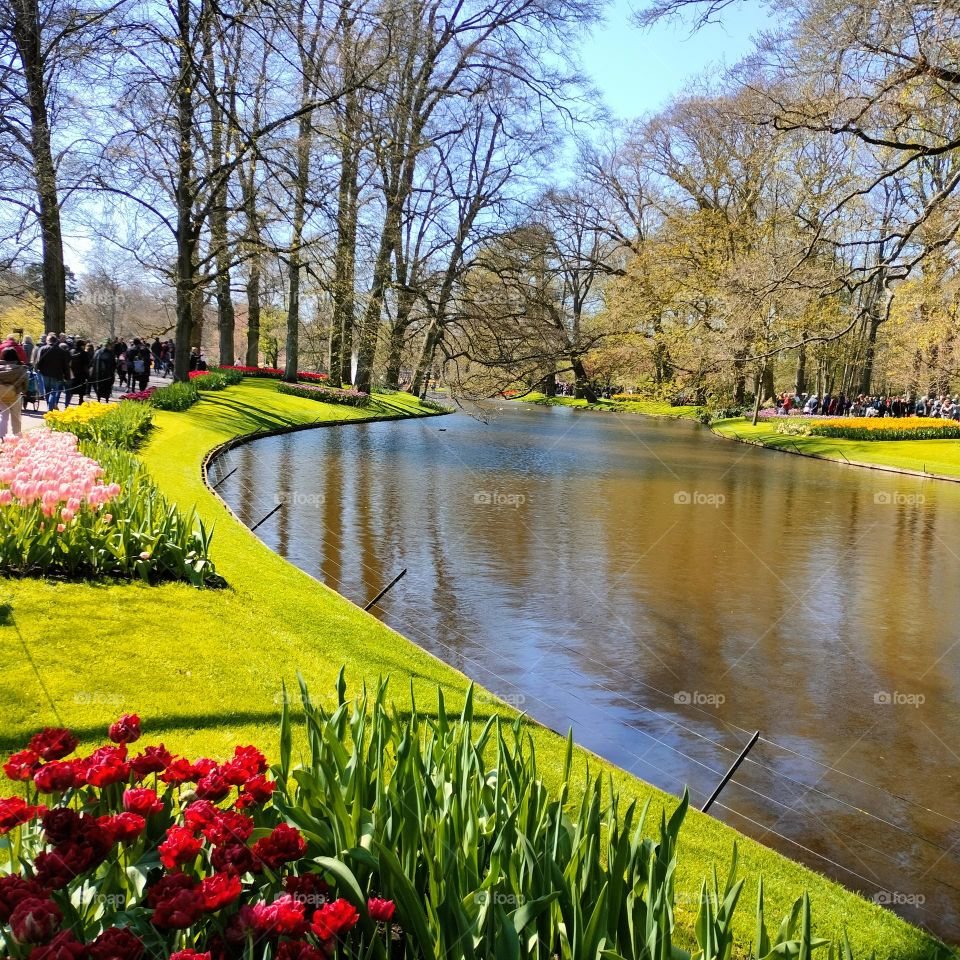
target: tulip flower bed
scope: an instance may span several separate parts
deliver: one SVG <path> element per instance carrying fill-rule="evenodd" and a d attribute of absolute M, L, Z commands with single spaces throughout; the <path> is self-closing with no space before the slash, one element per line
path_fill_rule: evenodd
<path fill-rule="evenodd" d="M 267 759 L 254 747 L 239 745 L 226 763 L 175 757 L 161 744 L 132 755 L 127 746 L 140 738 L 140 718 L 126 714 L 109 728 L 110 743 L 83 757 L 70 758 L 79 740 L 65 729 L 44 729 L 3 765 L 8 778 L 23 783 L 25 795 L 0 799 L 0 835 L 12 832 L 10 872 L 0 878 L 0 934 L 5 956 L 21 960 L 139 960 L 149 957 L 194 960 L 252 957 L 280 960 L 327 960 L 335 955 L 385 957 L 394 909 L 392 902 L 377 897 L 357 898 L 355 887 L 344 880 L 342 863 L 324 864 L 324 840 L 301 832 L 272 800 L 278 784 L 267 775 Z"/>
<path fill-rule="evenodd" d="M 888 418 L 840 418 L 811 421 L 809 435 L 839 439 L 876 441 L 889 440 L 915 440 L 960 439 L 960 422 L 921 417 Z"/>
<path fill-rule="evenodd" d="M 364 407 L 369 403 L 370 395 L 364 392 L 351 389 L 337 389 L 320 385 L 300 384 L 291 384 L 283 382 L 277 384 L 278 392 L 307 399 L 315 400 L 328 403 L 341 404 L 356 407 Z"/>
<path fill-rule="evenodd" d="M 105 444 L 79 446 L 76 435 L 42 428 L 0 442 L 0 571 L 17 575 L 64 576 L 71 579 L 116 577 L 156 582 L 163 580 L 186 580 L 196 586 L 220 584 L 209 556 L 210 537 L 193 512 L 185 516 L 163 498 L 139 461 L 128 453 Z"/>
<path fill-rule="evenodd" d="M 129 392 L 120 395 L 119 399 L 122 401 L 129 401 L 144 402 L 149 401 L 153 394 L 158 388 L 154 386 L 150 386 L 146 390 Z"/>
<path fill-rule="evenodd" d="M 346 702 L 341 671 L 336 707 L 327 712 L 300 685 L 310 755 L 300 764 L 292 764 L 292 723 L 285 706 L 281 722 L 280 762 L 271 770 L 255 746 L 238 746 L 226 762 L 172 756 L 161 743 L 131 755 L 127 746 L 140 738 L 140 718 L 126 714 L 108 729 L 111 742 L 82 757 L 67 760 L 79 743 L 67 729 L 44 729 L 3 765 L 9 778 L 23 784 L 25 794 L 0 799 L 0 833 L 12 832 L 10 873 L 0 879 L 0 928 L 8 956 L 20 960 L 289 960 L 423 960 L 505 957 L 535 960 L 690 958 L 675 938 L 678 839 L 687 808 L 687 797 L 650 837 L 644 830 L 645 811 L 621 805 L 600 776 L 588 778 L 579 803 L 568 807 L 574 748 L 568 744 L 563 784 L 555 794 L 540 780 L 533 748 L 517 724 L 474 723 L 471 692 L 459 717 L 447 716 L 441 693 L 436 717 L 387 708 L 383 683 L 374 697 Z M 736 878 L 736 847 L 722 888 L 715 873 L 693 906 L 698 960 L 724 960 L 746 953 L 730 928 L 745 882 Z M 772 935 L 765 924 L 762 879 L 756 895 L 754 958 L 805 957 L 828 942 L 813 936 L 809 898 L 804 894 Z"/>
<path fill-rule="evenodd" d="M 145 439 L 152 425 L 153 416 L 150 409 L 139 404 L 126 402 L 105 404 L 89 401 L 77 407 L 45 414 L 44 420 L 52 430 L 71 432 L 80 439 L 105 444 L 127 450 L 135 449 Z"/>
<path fill-rule="evenodd" d="M 242 366 L 242 365 L 213 366 L 212 371 L 221 373 L 236 372 L 242 376 L 278 380 L 283 378 L 285 371 L 279 368 Z M 323 373 L 304 371 L 298 371 L 298 380 L 313 382 L 322 382 L 329 379 L 328 375 Z"/>

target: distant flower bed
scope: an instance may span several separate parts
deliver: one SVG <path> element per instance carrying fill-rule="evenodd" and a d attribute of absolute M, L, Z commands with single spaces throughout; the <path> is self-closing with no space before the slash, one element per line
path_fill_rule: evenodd
<path fill-rule="evenodd" d="M 324 402 L 347 405 L 357 407 L 364 407 L 369 403 L 370 395 L 364 392 L 350 389 L 338 389 L 316 385 L 300 384 L 290 384 L 282 382 L 277 385 L 278 392 L 286 394 Z"/>
<path fill-rule="evenodd" d="M 830 438 L 874 441 L 960 439 L 960 422 L 920 417 L 886 418 L 875 417 L 869 418 L 857 418 L 827 419 L 814 420 L 810 425 L 810 435 Z"/>
<path fill-rule="evenodd" d="M 119 399 L 122 401 L 126 400 L 138 402 L 144 402 L 149 401 L 154 392 L 159 388 L 152 386 L 143 391 L 136 391 L 130 392 L 120 395 Z"/>
<path fill-rule="evenodd" d="M 163 580 L 185 580 L 196 586 L 220 584 L 209 557 L 210 537 L 193 512 L 183 515 L 160 494 L 137 458 L 109 443 L 80 445 L 74 433 L 51 431 L 45 427 L 0 442 L 0 571 L 16 575 L 62 576 L 72 579 L 116 577 L 156 582 Z"/>
<path fill-rule="evenodd" d="M 123 402 L 104 404 L 88 401 L 76 407 L 48 412 L 44 418 L 49 427 L 55 431 L 72 433 L 80 439 L 100 443 L 105 443 L 121 449 L 131 450 L 136 448 L 149 432 L 152 425 L 152 411 L 140 404 Z"/>
<path fill-rule="evenodd" d="M 792 408 L 789 413 L 785 413 L 775 408 L 765 408 L 759 411 L 758 419 L 782 419 L 788 416 L 792 418 L 813 418 L 817 415 L 803 413 L 802 409 L 798 408 Z"/>
<path fill-rule="evenodd" d="M 256 367 L 236 365 L 214 367 L 215 371 L 236 371 L 245 376 L 273 379 L 282 379 L 285 373 L 283 369 L 268 367 Z M 328 374 L 313 372 L 299 371 L 297 380 L 322 382 L 329 379 Z"/>

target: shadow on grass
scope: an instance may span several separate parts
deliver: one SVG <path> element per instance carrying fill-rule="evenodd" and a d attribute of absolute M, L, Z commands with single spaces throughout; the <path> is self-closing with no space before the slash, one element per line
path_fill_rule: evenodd
<path fill-rule="evenodd" d="M 226 711 L 218 713 L 187 713 L 158 717 L 143 716 L 144 740 L 150 744 L 165 733 L 223 728 L 236 725 L 275 726 L 279 732 L 281 709 L 278 705 L 275 709 Z M 69 725 L 69 729 L 84 743 L 105 742 L 108 724 L 117 718 L 110 711 L 104 710 L 104 722 Z M 501 710 L 494 709 L 495 704 L 485 700 L 479 704 L 474 704 L 473 721 L 477 731 L 492 717 L 499 716 L 506 726 L 512 726 L 517 717 L 506 703 Z M 38 727 L 30 729 L 22 734 L 13 733 L 0 737 L 0 753 L 6 754 L 22 749 Z M 305 715 L 297 695 L 287 693 L 291 697 L 290 716 L 295 729 L 305 721 Z M 425 720 L 437 720 L 439 715 L 436 709 L 423 709 L 417 708 L 417 716 Z M 332 696 L 328 701 L 316 701 L 317 707 L 330 714 L 337 708 Z M 411 709 L 399 709 L 390 714 L 405 723 L 414 715 Z M 522 729 L 540 729 L 540 725 L 525 715 L 521 717 Z M 461 709 L 452 707 L 446 711 L 448 720 L 458 719 L 461 715 Z"/>

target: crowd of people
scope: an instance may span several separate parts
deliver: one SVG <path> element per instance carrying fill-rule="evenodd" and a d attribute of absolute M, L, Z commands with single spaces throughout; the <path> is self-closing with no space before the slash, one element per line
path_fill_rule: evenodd
<path fill-rule="evenodd" d="M 784 393 L 777 399 L 776 413 L 780 415 L 799 413 L 809 416 L 840 417 L 923 417 L 960 420 L 960 398 L 947 395 L 933 396 L 928 395 L 914 397 L 906 394 L 898 396 L 868 396 L 861 394 L 855 396 L 835 395 L 798 394 Z"/>
<path fill-rule="evenodd" d="M 24 404 L 44 402 L 48 411 L 58 409 L 62 398 L 64 410 L 75 397 L 78 405 L 89 398 L 108 403 L 117 387 L 130 392 L 146 390 L 152 372 L 155 376 L 172 378 L 176 353 L 174 341 L 134 337 L 128 341 L 122 338 L 107 338 L 98 345 L 81 337 L 50 333 L 35 342 L 29 335 L 20 340 L 13 334 L 0 342 L 0 437 L 6 436 L 10 429 L 15 434 L 21 433 L 21 412 Z M 191 350 L 190 370 L 203 370 L 208 367 L 202 351 L 196 347 Z"/>

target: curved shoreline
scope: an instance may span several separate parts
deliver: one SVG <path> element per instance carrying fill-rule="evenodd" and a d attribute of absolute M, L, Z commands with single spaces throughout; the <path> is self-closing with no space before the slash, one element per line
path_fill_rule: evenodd
<path fill-rule="evenodd" d="M 361 608 L 271 549 L 236 515 L 207 479 L 215 461 L 229 451 L 260 438 L 326 427 L 443 415 L 440 411 L 371 417 L 357 416 L 260 428 L 223 438 L 209 447 L 204 441 L 205 430 L 189 425 L 191 444 L 201 455 L 189 463 L 180 458 L 184 469 L 163 471 L 178 474 L 192 487 L 187 475 L 200 480 L 199 487 L 236 522 L 235 533 L 224 532 L 236 551 L 230 561 L 237 581 L 231 585 L 245 611 L 260 601 L 256 621 L 285 605 L 279 591 L 301 575 L 314 589 L 295 594 L 294 610 L 284 610 L 299 625 L 292 628 L 300 646 L 311 652 L 310 673 L 322 673 L 346 657 L 354 662 L 347 670 L 351 676 L 389 669 L 408 643 L 410 653 L 391 669 L 411 678 L 420 691 L 427 684 L 427 702 L 434 676 L 452 694 L 472 683 L 465 674 L 370 614 L 358 618 Z M 845 918 L 852 923 L 851 934 L 868 949 L 880 943 L 892 948 L 887 956 L 910 960 L 936 957 L 940 942 L 895 914 L 871 903 L 865 896 L 805 864 L 752 838 L 728 823 L 691 810 L 681 882 L 698 881 L 711 863 L 726 864 L 732 840 L 739 844 L 742 876 L 750 881 L 762 873 L 766 878 L 770 912 L 784 913 L 801 890 L 806 888 L 821 906 L 815 924 L 824 934 L 839 936 Z M 582 759 L 591 758 L 617 781 L 626 796 L 651 802 L 652 817 L 676 798 L 577 744 L 576 755 Z M 567 739 L 528 716 L 525 725 L 537 745 L 537 753 L 547 780 L 558 774 Z M 677 933 L 690 931 L 694 922 L 693 912 L 680 911 Z M 178 437 L 171 433 L 150 459 L 157 463 Z M 164 425 L 188 425 L 182 415 L 170 414 Z M 497 698 L 498 710 L 515 716 L 515 711 Z M 272 563 L 256 559 L 259 548 L 274 559 Z M 275 646 L 275 654 L 286 654 L 282 646 Z M 229 631 L 237 627 L 229 620 L 224 624 Z M 396 639 L 397 649 L 387 635 Z"/>
<path fill-rule="evenodd" d="M 764 443 L 762 440 L 754 440 L 721 432 L 712 425 L 702 425 L 707 427 L 714 435 L 722 439 L 777 452 L 848 466 L 925 479 L 935 479 L 960 484 L 960 477 L 936 473 L 848 459 L 841 452 L 842 459 L 826 455 Z M 958 442 L 941 439 L 939 442 Z M 882 443 L 885 441 L 871 441 L 877 443 Z"/>
<path fill-rule="evenodd" d="M 317 420 L 311 423 L 295 424 L 280 427 L 258 430 L 245 434 L 241 434 L 211 448 L 202 459 L 201 466 L 201 477 L 204 484 L 224 505 L 239 522 L 243 523 L 209 483 L 209 469 L 219 456 L 259 439 L 318 429 L 355 424 L 365 424 L 391 421 L 416 420 L 449 415 L 453 411 L 431 411 L 420 414 L 399 414 L 356 418 L 346 418 L 334 420 Z"/>
<path fill-rule="evenodd" d="M 960 462 L 958 462 L 956 474 L 952 474 L 849 458 L 838 444 L 851 441 L 834 441 L 831 445 L 841 456 L 801 449 L 793 439 L 784 436 L 784 444 L 770 443 L 761 438 L 756 439 L 738 435 L 729 424 L 736 422 L 741 426 L 754 428 L 746 418 L 705 423 L 689 413 L 674 414 L 636 410 L 608 408 L 560 403 L 546 403 L 528 400 L 519 400 L 525 403 L 544 407 L 569 409 L 579 413 L 596 413 L 639 416 L 649 419 L 660 420 L 689 421 L 707 429 L 721 440 L 728 440 L 777 452 L 781 452 L 836 464 L 924 479 L 940 480 L 952 483 L 960 483 Z M 902 441 L 870 441 L 871 444 L 882 446 L 886 443 L 958 443 L 958 441 L 936 440 Z M 924 463 L 922 457 L 916 457 L 918 463 Z"/>

